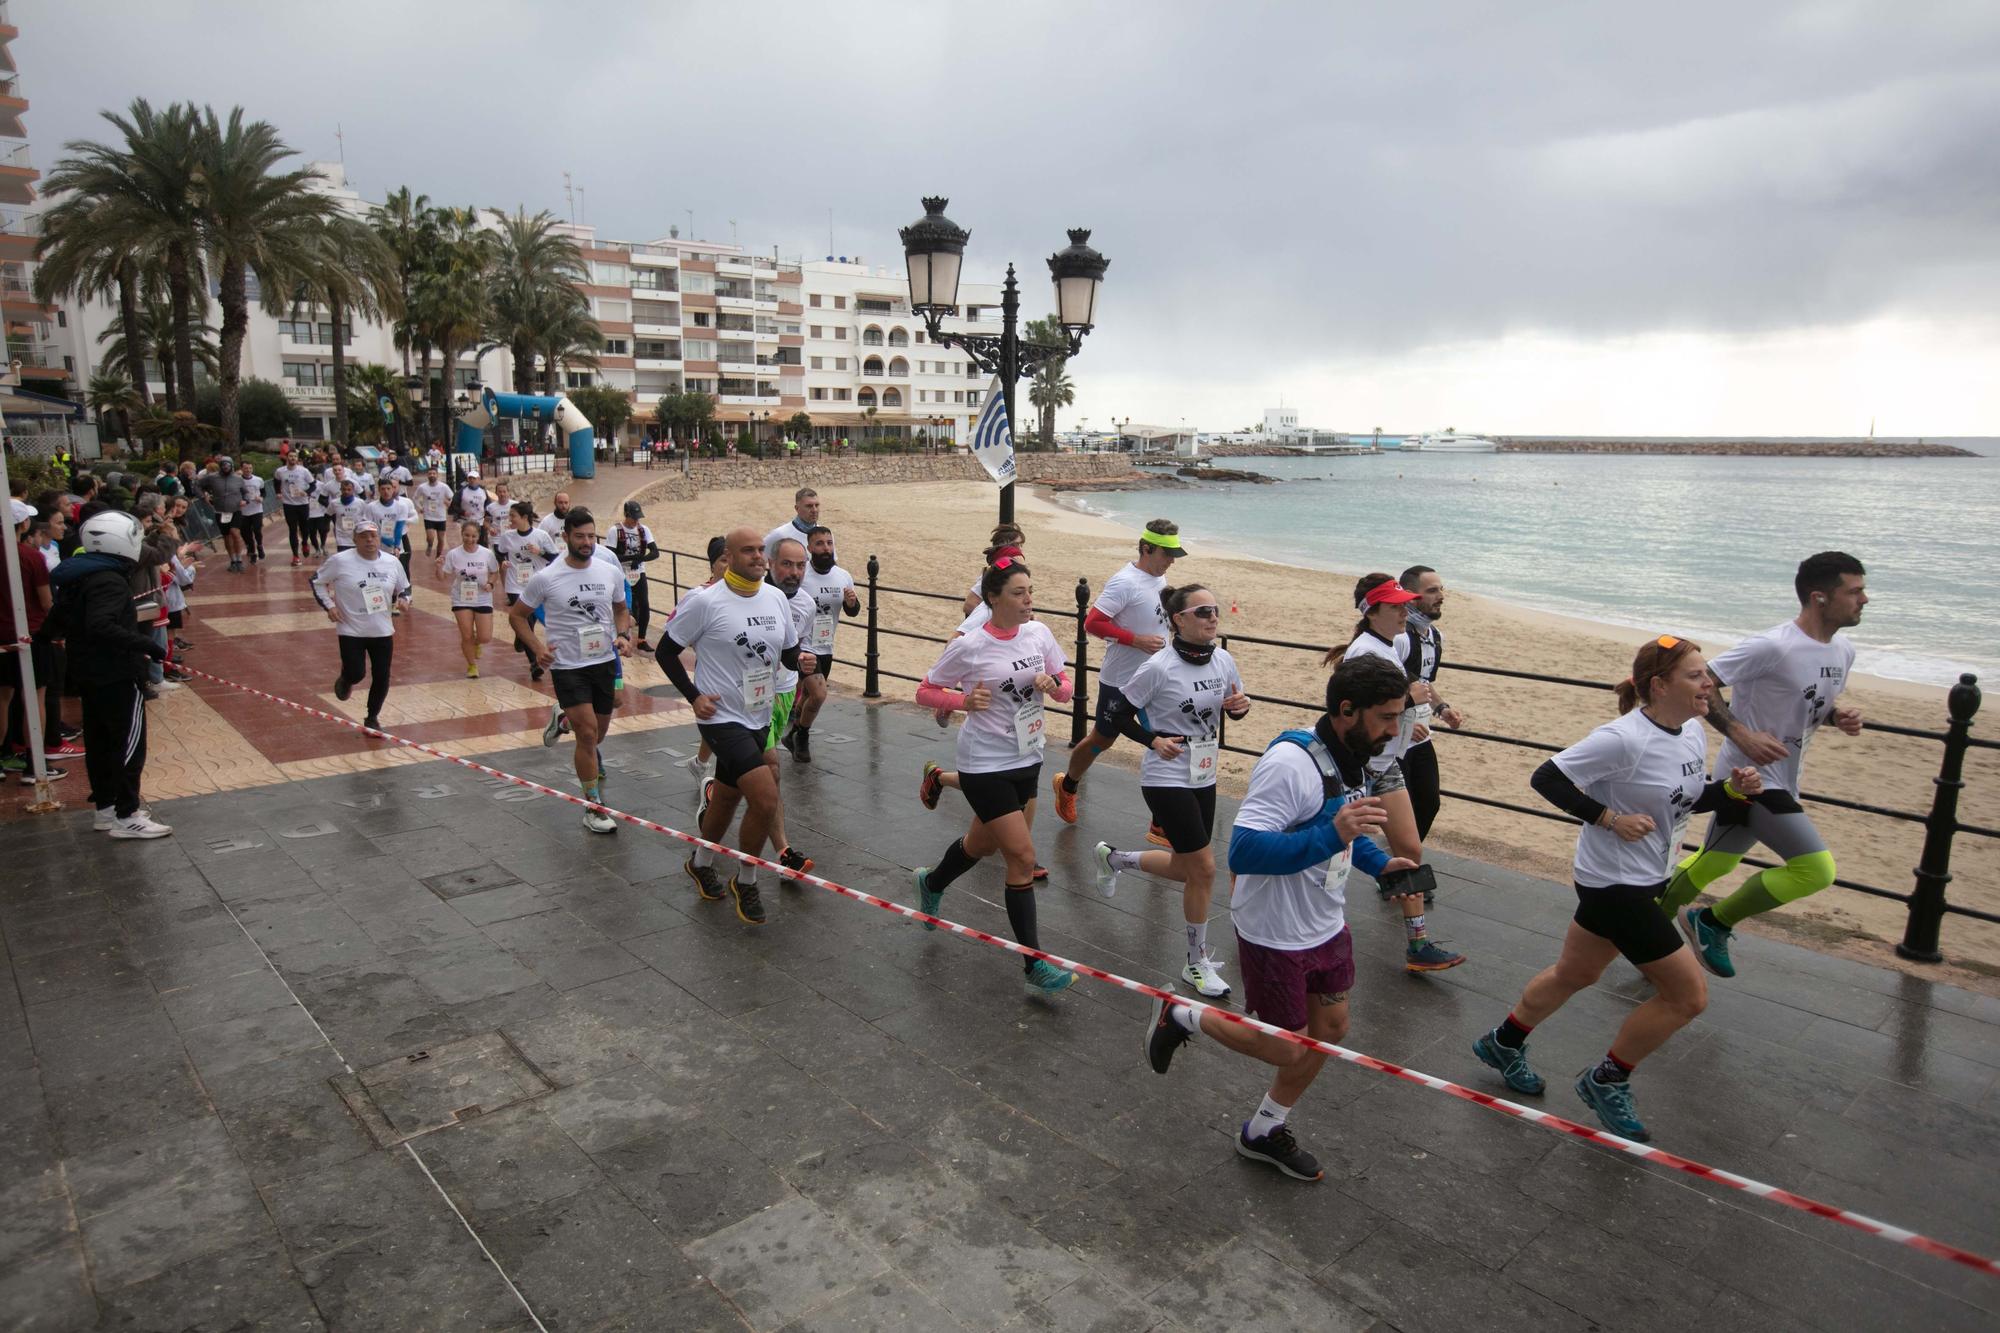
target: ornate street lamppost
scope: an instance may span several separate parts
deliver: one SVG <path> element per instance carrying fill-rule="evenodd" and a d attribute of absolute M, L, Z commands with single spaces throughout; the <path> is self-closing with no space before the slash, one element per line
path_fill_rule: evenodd
<path fill-rule="evenodd" d="M 964 248 L 970 233 L 944 216 L 947 198 L 925 197 L 925 216 L 899 232 L 905 251 L 912 310 L 922 318 L 933 343 L 961 348 L 975 365 L 999 378 L 1010 430 L 1017 430 L 1016 392 L 1018 381 L 1033 374 L 1043 363 L 1078 356 L 1084 335 L 1094 327 L 1096 301 L 1109 261 L 1088 245 L 1089 229 L 1069 229 L 1070 245 L 1047 259 L 1055 291 L 1057 319 L 1065 335 L 1064 345 L 1023 344 L 1019 337 L 1019 295 L 1014 265 L 1008 264 L 1002 297 L 1002 331 L 998 336 L 943 330 L 941 320 L 955 314 Z M 1006 524 L 1014 521 L 1014 487 L 1011 481 L 1000 490 L 999 520 Z"/>

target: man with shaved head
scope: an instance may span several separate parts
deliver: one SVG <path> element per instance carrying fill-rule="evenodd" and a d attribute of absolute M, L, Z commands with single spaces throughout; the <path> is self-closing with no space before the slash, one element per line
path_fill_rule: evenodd
<path fill-rule="evenodd" d="M 700 734 L 715 756 L 715 790 L 699 826 L 703 838 L 719 843 L 732 824 L 739 801 L 748 801 L 737 845 L 749 855 L 759 855 L 782 815 L 775 768 L 765 763 L 781 671 L 814 670 L 813 659 L 801 657 L 799 633 L 787 595 L 764 581 L 768 566 L 761 532 L 741 525 L 727 533 L 723 580 L 703 594 L 683 602 L 661 636 L 655 653 L 660 667 L 695 711 Z M 761 926 L 766 920 L 754 865 L 740 865 L 725 886 L 708 849 L 697 847 L 685 866 L 703 899 L 719 901 L 727 890 L 743 923 Z M 680 657 L 688 649 L 696 654 L 692 677 Z"/>

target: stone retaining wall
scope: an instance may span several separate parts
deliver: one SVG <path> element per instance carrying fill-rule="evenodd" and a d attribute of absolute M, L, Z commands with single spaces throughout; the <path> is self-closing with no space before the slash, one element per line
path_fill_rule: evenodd
<path fill-rule="evenodd" d="M 798 461 L 741 459 L 696 462 L 692 477 L 684 478 L 677 472 L 663 474 L 640 493 L 641 502 L 694 500 L 707 491 L 911 483 L 941 481 L 983 480 L 986 475 L 971 455 L 895 455 L 803 459 Z M 1020 481 L 1028 482 L 1108 479 L 1127 476 L 1133 471 L 1127 459 L 1114 455 L 1021 455 L 1016 456 Z"/>

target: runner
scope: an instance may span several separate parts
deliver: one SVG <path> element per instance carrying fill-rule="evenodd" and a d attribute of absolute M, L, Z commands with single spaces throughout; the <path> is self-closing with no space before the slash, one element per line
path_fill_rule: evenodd
<path fill-rule="evenodd" d="M 528 579 L 552 561 L 563 556 L 565 549 L 562 543 L 537 524 L 531 501 L 515 501 L 510 511 L 508 528 L 494 536 L 492 549 L 504 564 L 504 585 L 509 609 L 515 605 Z M 535 655 L 533 638 L 515 633 L 513 649 L 527 657 L 531 681 L 540 682 L 545 671 Z"/>
<path fill-rule="evenodd" d="M 510 483 L 503 478 L 495 481 L 493 490 L 485 504 L 485 533 L 482 537 L 482 542 L 490 542 L 490 535 L 501 530 L 508 524 L 508 512 L 513 502 Z"/>
<path fill-rule="evenodd" d="M 946 888 L 983 858 L 999 851 L 1005 860 L 1005 908 L 1016 942 L 1039 949 L 1034 882 L 1035 857 L 1031 829 L 1045 745 L 1045 699 L 1066 702 L 1073 692 L 1060 644 L 1046 626 L 1033 620 L 1032 579 L 1027 565 L 1006 556 L 982 578 L 982 595 L 992 614 L 989 623 L 949 643 L 917 689 L 917 701 L 930 708 L 965 712 L 956 745 L 960 787 L 975 816 L 966 834 L 950 843 L 935 867 L 917 869 L 914 878 L 924 912 L 936 915 Z M 1075 983 L 1075 974 L 1041 959 L 1025 959 L 1026 982 L 1038 991 L 1057 992 Z"/>
<path fill-rule="evenodd" d="M 715 760 L 706 738 L 699 740 L 695 754 L 681 763 L 697 778 L 698 790 L 696 817 L 697 823 L 705 813 L 714 790 Z M 724 535 L 709 538 L 706 549 L 710 573 L 706 583 L 688 589 L 681 597 L 675 609 L 667 618 L 669 623 L 688 600 L 707 591 L 722 580 L 727 564 L 727 543 Z"/>
<path fill-rule="evenodd" d="M 425 533 L 425 553 L 428 558 L 440 557 L 445 551 L 445 526 L 451 510 L 452 489 L 440 480 L 439 468 L 431 467 L 427 471 L 425 480 L 415 487 L 415 501 L 420 511 Z"/>
<path fill-rule="evenodd" d="M 256 563 L 264 558 L 263 534 L 265 509 L 265 481 L 256 475 L 250 460 L 246 458 L 237 466 L 243 493 L 239 522 L 246 563 Z"/>
<path fill-rule="evenodd" d="M 1221 615 L 1216 597 L 1202 584 L 1162 589 L 1162 602 L 1170 628 L 1170 646 L 1153 655 L 1127 681 L 1114 720 L 1122 732 L 1147 748 L 1141 767 L 1141 789 L 1154 825 L 1166 832 L 1172 851 L 1120 851 L 1103 842 L 1096 844 L 1099 892 L 1108 899 L 1115 893 L 1119 872 L 1132 869 L 1180 883 L 1188 954 L 1182 977 L 1206 998 L 1218 998 L 1231 993 L 1206 942 L 1215 864 L 1212 850 L 1221 717 L 1242 720 L 1251 708 L 1238 668 L 1228 651 L 1217 646 Z"/>
<path fill-rule="evenodd" d="M 320 566 L 311 584 L 313 595 L 338 629 L 341 667 L 332 687 L 335 697 L 344 703 L 365 674 L 369 680 L 364 726 L 381 731 L 380 709 L 388 694 L 394 644 L 391 605 L 410 599 L 411 586 L 398 561 L 380 552 L 378 527 L 373 519 L 362 518 L 355 521 L 352 548 L 339 551 Z M 351 478 L 342 487 L 352 488 Z"/>
<path fill-rule="evenodd" d="M 301 465 L 293 455 L 273 475 L 285 519 L 292 556 L 291 566 L 300 567 L 305 552 L 312 543 L 312 507 L 310 502 L 314 479 L 310 471 Z"/>
<path fill-rule="evenodd" d="M 1705 718 L 1725 738 L 1717 760 L 1718 767 L 1758 766 L 1764 791 L 1744 812 L 1726 807 L 1711 820 L 1701 850 L 1680 863 L 1662 900 L 1708 972 L 1726 978 L 1736 975 L 1729 949 L 1735 927 L 1745 920 L 1816 893 L 1834 883 L 1835 859 L 1798 801 L 1804 753 L 1821 724 L 1829 721 L 1846 736 L 1859 735 L 1864 721 L 1859 707 L 1837 705 L 1853 666 L 1853 641 L 1836 638 L 1840 630 L 1858 626 L 1868 601 L 1863 564 L 1844 552 L 1821 552 L 1800 563 L 1794 580 L 1800 615 L 1720 654 L 1708 668 L 1715 682 L 1732 690 L 1729 704 L 1714 695 Z M 1761 841 L 1784 864 L 1752 874 L 1729 896 L 1707 907 L 1692 907 L 1694 897 L 1737 866 L 1750 848 Z"/>
<path fill-rule="evenodd" d="M 366 502 L 358 497 L 356 479 L 351 475 L 337 482 L 337 488 L 327 507 L 336 553 L 354 548 L 357 523 L 367 515 Z"/>
<path fill-rule="evenodd" d="M 1326 709 L 1310 731 L 1286 731 L 1258 758 L 1232 831 L 1228 857 L 1235 879 L 1230 902 L 1248 1011 L 1267 1023 L 1332 1044 L 1345 1039 L 1349 1024 L 1349 997 L 1355 978 L 1351 937 L 1344 916 L 1346 879 L 1352 864 L 1377 877 L 1416 867 L 1408 858 L 1390 858 L 1375 841 L 1387 819 L 1367 762 L 1393 741 L 1407 693 L 1407 678 L 1400 668 L 1369 656 L 1341 662 L 1325 686 Z M 1177 1049 L 1199 1031 L 1225 1047 L 1273 1065 L 1279 1070 L 1260 1105 L 1238 1133 L 1236 1151 L 1298 1180 L 1317 1181 L 1323 1173 L 1315 1157 L 1299 1145 L 1287 1122 L 1290 1113 L 1325 1064 L 1324 1054 L 1168 1000 L 1158 1003 L 1145 1045 L 1154 1072 L 1165 1074 Z"/>
<path fill-rule="evenodd" d="M 308 491 L 308 519 L 307 532 L 312 553 L 323 562 L 326 557 L 331 525 L 331 508 L 339 499 L 339 486 L 322 475 L 315 477 Z"/>
<path fill-rule="evenodd" d="M 780 666 L 775 675 L 776 696 L 773 705 L 771 726 L 765 738 L 765 760 L 775 780 L 780 778 L 776 750 L 786 733 L 795 708 L 801 678 L 817 675 L 817 656 L 805 645 L 813 630 L 816 608 L 812 598 L 802 589 L 808 561 L 804 544 L 793 538 L 781 538 L 776 547 L 777 560 L 770 572 L 771 582 L 787 599 L 792 631 L 801 645 L 799 671 Z M 769 841 L 779 851 L 775 859 L 784 867 L 804 873 L 810 870 L 814 862 L 791 847 L 783 825 L 783 808 L 781 799 L 770 824 Z"/>
<path fill-rule="evenodd" d="M 1348 645 L 1326 655 L 1331 664 L 1347 658 L 1370 656 L 1386 660 L 1405 670 L 1412 655 L 1405 630 L 1408 606 L 1416 599 L 1387 573 L 1371 573 L 1356 582 L 1354 596 L 1361 618 Z M 1394 855 L 1421 863 L 1423 847 L 1400 759 L 1414 738 L 1429 736 L 1426 729 L 1412 721 L 1410 707 L 1400 717 L 1398 735 L 1369 765 L 1375 781 L 1374 794 L 1381 799 L 1387 815 L 1385 838 Z M 1378 881 L 1378 895 L 1385 901 L 1394 901 L 1403 914 L 1406 931 L 1405 970 L 1412 973 L 1448 970 L 1465 962 L 1464 956 L 1444 948 L 1428 938 L 1425 899 L 1422 894 L 1400 894 Z"/>
<path fill-rule="evenodd" d="M 540 520 L 540 526 L 553 536 L 560 537 L 563 530 L 563 524 L 570 506 L 570 497 L 568 493 L 559 491 L 552 498 L 552 509 L 549 515 Z"/>
<path fill-rule="evenodd" d="M 811 764 L 810 730 L 827 697 L 829 675 L 834 662 L 834 643 L 841 613 L 855 617 L 861 608 L 853 577 L 836 563 L 832 531 L 824 526 L 814 526 L 806 537 L 810 563 L 801 585 L 814 606 L 807 646 L 817 663 L 813 673 L 802 677 L 791 730 L 781 739 L 797 763 Z"/>
<path fill-rule="evenodd" d="M 409 499 L 400 493 L 400 484 L 392 477 L 386 475 L 379 480 L 376 500 L 367 503 L 367 514 L 377 522 L 381 538 L 381 549 L 397 557 L 408 577 L 410 571 L 411 557 L 409 534 L 410 525 L 416 521 L 417 511 Z"/>
<path fill-rule="evenodd" d="M 1442 660 L 1443 635 L 1436 623 L 1442 618 L 1445 595 L 1444 582 L 1432 567 L 1417 564 L 1405 570 L 1397 581 L 1416 598 L 1408 606 L 1409 657 L 1404 662 L 1412 681 L 1412 724 L 1439 725 L 1455 730 L 1464 724 L 1463 715 L 1437 695 L 1435 683 Z M 1441 805 L 1441 782 L 1434 744 L 1427 733 L 1422 740 L 1414 740 L 1399 761 L 1404 771 L 1420 841 L 1427 839 Z"/>
<path fill-rule="evenodd" d="M 631 619 L 625 607 L 622 579 L 596 558 L 595 520 L 586 508 L 572 508 L 565 519 L 566 555 L 530 576 L 509 613 L 515 636 L 534 642 L 533 621 L 538 610 L 544 618 L 549 643 L 535 646 L 536 664 L 551 669 L 558 704 L 563 710 L 575 739 L 574 766 L 585 798 L 597 804 L 584 813 L 583 825 L 593 833 L 615 834 L 618 823 L 602 810 L 604 779 L 597 752 L 610 727 L 616 704 L 616 661 L 631 650 Z"/>
<path fill-rule="evenodd" d="M 1021 528 L 1013 524 L 1000 524 L 991 531 L 988 548 L 982 553 L 985 567 L 990 567 L 1000 555 L 1009 554 L 1021 558 L 1026 537 Z M 980 579 L 975 578 L 964 600 L 962 611 L 964 615 L 971 616 L 983 608 Z"/>
<path fill-rule="evenodd" d="M 623 567 L 628 600 L 637 628 L 637 648 L 641 651 L 652 651 L 647 634 L 650 617 L 650 607 L 644 565 L 659 557 L 659 549 L 649 528 L 641 522 L 643 510 L 638 501 L 628 500 L 623 504 L 623 521 L 613 531 L 612 549 Z"/>
<path fill-rule="evenodd" d="M 704 839 L 720 843 L 733 820 L 739 800 L 748 801 L 737 844 L 747 855 L 760 855 L 774 821 L 782 817 L 775 769 L 765 762 L 778 666 L 798 670 L 803 659 L 785 594 L 763 581 L 766 568 L 762 540 L 754 528 L 738 527 L 725 537 L 727 563 L 721 583 L 683 600 L 655 648 L 658 664 L 697 714 L 699 732 L 715 756 L 714 790 L 698 826 Z M 740 921 L 759 926 L 767 921 L 753 865 L 741 864 L 726 884 Z M 704 900 L 720 899 L 725 889 L 708 848 L 696 848 L 684 867 Z M 697 654 L 692 678 L 680 658 L 689 648 Z"/>
<path fill-rule="evenodd" d="M 210 461 L 208 470 L 200 476 L 198 484 L 200 495 L 212 509 L 229 558 L 227 568 L 229 572 L 243 572 L 243 542 L 237 523 L 243 499 L 243 486 L 232 459 L 222 457 Z"/>
<path fill-rule="evenodd" d="M 816 490 L 810 487 L 801 487 L 795 493 L 795 514 L 793 518 L 781 524 L 765 536 L 764 545 L 767 567 L 776 564 L 776 544 L 782 539 L 791 539 L 805 542 L 812 527 L 818 525 L 821 505 Z"/>
<path fill-rule="evenodd" d="M 1175 523 L 1164 519 L 1149 520 L 1139 539 L 1137 558 L 1112 575 L 1086 617 L 1084 627 L 1088 633 L 1107 642 L 1103 664 L 1099 672 L 1094 727 L 1070 752 L 1067 770 L 1054 779 L 1056 814 L 1067 824 L 1077 823 L 1079 782 L 1088 769 L 1116 740 L 1115 710 L 1123 706 L 1122 686 L 1150 656 L 1165 646 L 1167 626 L 1159 598 L 1171 563 L 1185 554 Z M 1149 842 L 1167 846 L 1166 835 L 1155 826 L 1147 833 Z"/>
<path fill-rule="evenodd" d="M 1610 1132 L 1642 1142 L 1650 1136 L 1634 1110 L 1629 1083 L 1633 1068 L 1704 1010 L 1707 985 L 1692 950 L 1684 948 L 1670 914 L 1660 904 L 1680 836 L 1692 813 L 1746 806 L 1763 788 L 1762 775 L 1751 766 L 1735 767 L 1727 781 L 1706 782 L 1706 740 L 1698 720 L 1707 714 L 1715 689 L 1697 643 L 1664 635 L 1637 650 L 1631 676 L 1616 687 L 1620 716 L 1542 764 L 1530 781 L 1536 793 L 1582 823 L 1572 866 L 1578 903 L 1557 962 L 1531 979 L 1507 1019 L 1473 1043 L 1473 1053 L 1518 1093 L 1541 1094 L 1546 1082 L 1527 1062 L 1527 1036 L 1573 996 L 1594 984 L 1614 958 L 1622 955 L 1652 983 L 1655 993 L 1627 1015 L 1603 1060 L 1577 1077 L 1575 1091 Z"/>
<path fill-rule="evenodd" d="M 467 678 L 478 679 L 478 663 L 484 647 L 491 639 L 494 591 L 500 581 L 501 567 L 493 548 L 479 545 L 476 532 L 467 524 L 460 529 L 461 545 L 445 553 L 436 563 L 437 572 L 448 580 L 452 611 L 457 624 Z"/>
<path fill-rule="evenodd" d="M 461 524 L 471 524 L 481 529 L 481 543 L 486 541 L 484 526 L 486 521 L 488 495 L 482 486 L 480 478 L 476 471 L 468 474 L 458 493 L 455 505 L 455 515 Z"/>

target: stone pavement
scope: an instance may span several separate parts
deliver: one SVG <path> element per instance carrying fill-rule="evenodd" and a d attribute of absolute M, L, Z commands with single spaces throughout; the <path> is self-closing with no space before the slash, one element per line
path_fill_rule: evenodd
<path fill-rule="evenodd" d="M 1199 1041 L 1160 1079 L 1143 1063 L 1144 1002 L 1086 981 L 1057 998 L 1027 997 L 1012 958 L 814 889 L 766 887 L 774 921 L 755 931 L 693 893 L 674 842 L 633 828 L 593 838 L 573 808 L 437 762 L 304 777 L 160 803 L 174 839 L 117 844 L 88 833 L 87 811 L 7 823 L 0 921 L 14 986 L 0 1002 L 0 1324 L 10 1329 L 997 1329 L 1992 1329 L 2000 1315 L 2000 1281 L 1354 1068 L 1329 1067 L 1294 1119 L 1328 1179 L 1304 1186 L 1236 1157 L 1230 1138 L 1266 1083 L 1260 1067 Z M 1989 1253 L 2000 1251 L 2000 1002 L 1758 939 L 1702 1019 L 1641 1071 L 1638 1095 L 1660 1145 Z M 1478 1087 L 1494 1086 L 1466 1048 L 1557 949 L 1568 889 L 1445 857 L 1434 929 L 1472 961 L 1431 979 L 1399 972 L 1400 925 L 1362 889 L 1352 907 L 1359 963 L 1352 1045 Z M 922 710 L 836 698 L 815 734 L 817 764 L 786 771 L 792 837 L 832 877 L 897 899 L 965 821 L 956 796 L 930 814 L 913 798 L 918 763 L 948 744 Z M 1093 773 L 1077 829 L 1041 814 L 1044 944 L 1154 983 L 1178 971 L 1178 893 L 1132 874 L 1108 903 L 1090 887 L 1089 845 L 1144 832 L 1135 777 L 1106 765 Z M 1581 1115 L 1560 1077 L 1595 1059 L 1642 986 L 1624 969 L 1536 1033 L 1552 1110 Z M 689 818 L 693 782 L 673 762 L 687 731 L 613 733 L 611 801 L 674 824 Z M 946 895 L 947 915 L 1004 932 L 998 870 L 981 866 Z M 567 779 L 567 750 L 501 752 L 497 765 L 539 779 Z M 1218 951 L 1235 953 L 1218 901 Z"/>

